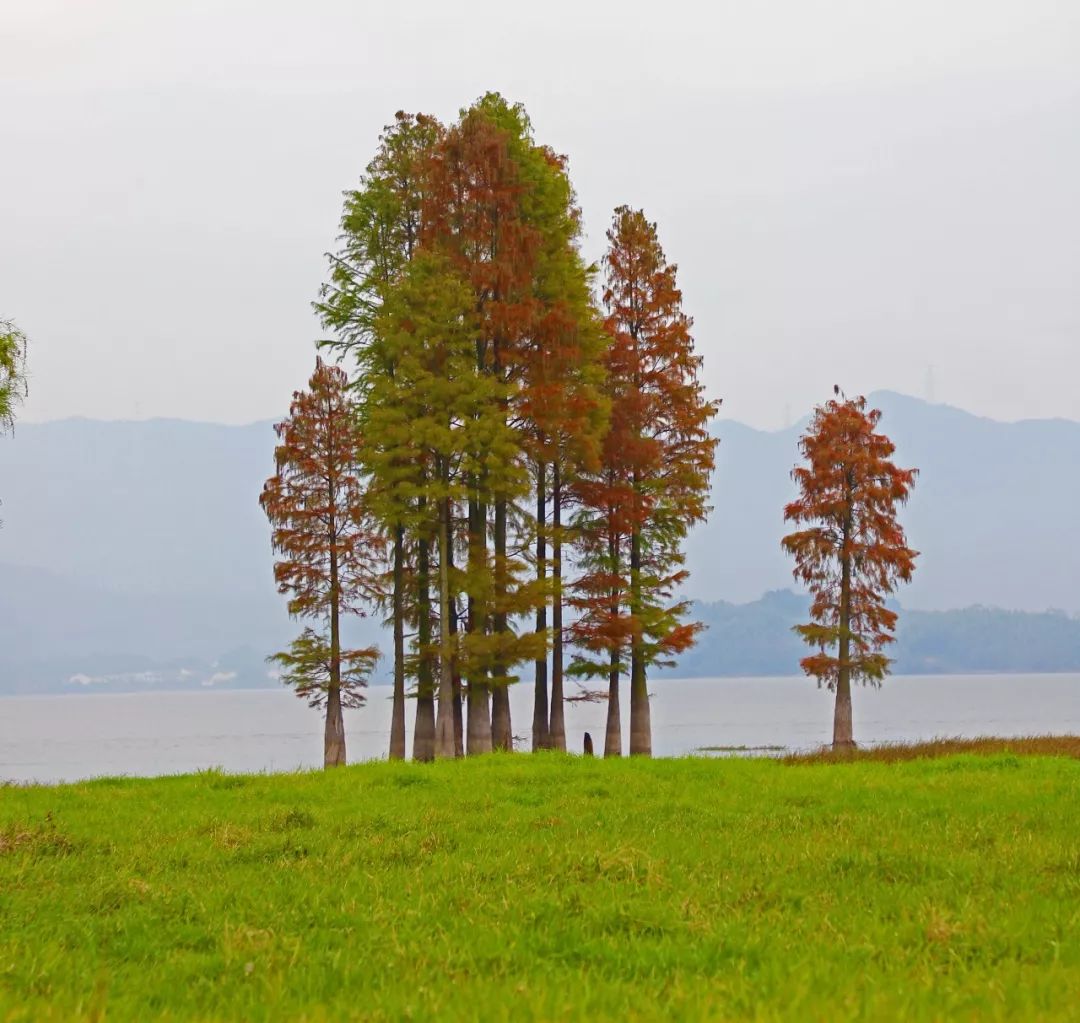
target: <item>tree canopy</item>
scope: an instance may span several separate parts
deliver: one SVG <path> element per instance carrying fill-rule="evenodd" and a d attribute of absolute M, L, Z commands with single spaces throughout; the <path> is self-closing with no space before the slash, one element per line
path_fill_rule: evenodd
<path fill-rule="evenodd" d="M 26 371 L 27 337 L 12 321 L 0 320 L 0 433 L 11 430 L 14 426 L 16 409 L 28 390 Z"/>

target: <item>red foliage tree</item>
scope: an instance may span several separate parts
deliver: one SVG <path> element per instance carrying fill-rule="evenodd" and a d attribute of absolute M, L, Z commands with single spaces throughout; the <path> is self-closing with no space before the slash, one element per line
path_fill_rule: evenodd
<path fill-rule="evenodd" d="M 595 301 L 592 270 L 580 254 L 581 219 L 564 157 L 534 141 L 529 120 L 521 108 L 488 95 L 478 105 L 507 132 L 508 151 L 515 168 L 517 214 L 531 237 L 532 257 L 518 283 L 525 297 L 518 326 L 505 347 L 506 382 L 510 385 L 508 412 L 534 481 L 535 515 L 518 514 L 514 546 L 532 545 L 534 582 L 518 592 L 518 612 L 533 604 L 536 636 L 551 638 L 550 702 L 548 687 L 548 649 L 537 644 L 534 668 L 533 748 L 565 748 L 562 684 L 563 674 L 561 567 L 564 480 L 574 478 L 581 466 L 595 467 L 604 424 L 604 406 L 600 391 L 604 372 L 599 360 L 606 343 Z M 552 628 L 548 629 L 549 602 Z"/>
<path fill-rule="evenodd" d="M 344 689 L 346 702 L 353 702 L 378 651 L 342 651 L 340 628 L 342 613 L 363 613 L 363 602 L 375 600 L 383 562 L 383 540 L 366 515 L 360 470 L 363 444 L 350 401 L 345 372 L 318 359 L 307 392 L 295 392 L 289 417 L 274 428 L 280 440 L 275 452 L 276 473 L 265 482 L 260 502 L 273 528 L 272 547 L 281 557 L 273 567 L 279 592 L 289 595 L 288 610 L 293 617 L 318 620 L 328 635 L 305 631 L 289 653 L 275 658 L 288 669 L 284 679 L 297 687 L 298 694 L 311 700 L 314 690 L 325 686 L 325 722 L 324 763 L 327 767 L 345 764 L 346 756 L 342 709 Z"/>
<path fill-rule="evenodd" d="M 907 546 L 905 534 L 897 519 L 897 506 L 906 503 L 918 470 L 898 468 L 890 459 L 896 449 L 887 436 L 876 431 L 881 412 L 867 407 L 865 398 L 840 398 L 817 408 L 807 433 L 799 441 L 806 464 L 794 468 L 792 475 L 799 488 L 799 497 L 784 508 L 785 520 L 808 526 L 783 538 L 783 548 L 795 558 L 794 576 L 812 592 L 811 623 L 795 627 L 805 641 L 819 652 L 800 661 L 803 671 L 836 692 L 833 747 L 839 750 L 853 748 L 851 682 L 858 680 L 879 685 L 891 663 L 881 650 L 892 641 L 897 615 L 885 606 L 885 596 L 912 577 L 917 552 Z"/>
<path fill-rule="evenodd" d="M 527 497 L 529 490 L 528 466 L 513 421 L 513 401 L 521 352 L 535 319 L 534 278 L 540 235 L 527 216 L 522 201 L 532 186 L 522 174 L 522 158 L 530 130 L 523 109 L 508 104 L 496 94 L 489 94 L 465 111 L 433 153 L 428 198 L 423 211 L 422 246 L 447 258 L 472 291 L 476 316 L 475 372 L 490 378 L 498 394 L 499 414 L 491 418 L 487 466 L 468 480 L 467 545 L 468 608 L 462 649 L 468 688 L 467 748 L 470 753 L 512 748 L 512 730 L 507 686 L 516 680 L 512 666 L 533 656 L 544 638 L 531 633 L 519 635 L 510 627 L 512 619 L 533 609 L 534 597 L 521 579 L 525 565 L 510 549 L 510 514 L 516 503 Z"/>
<path fill-rule="evenodd" d="M 609 650 L 610 699 L 618 700 L 618 675 L 624 668 L 624 649 L 629 646 L 631 755 L 651 755 L 651 728 L 647 688 L 648 667 L 665 664 L 692 644 L 702 626 L 682 620 L 690 606 L 674 593 L 687 576 L 682 543 L 691 525 L 705 517 L 716 442 L 706 429 L 718 406 L 706 400 L 698 376 L 702 360 L 694 352 L 690 318 L 682 311 L 682 297 L 676 282 L 677 267 L 666 260 L 655 227 L 642 212 L 621 207 L 614 214 L 605 261 L 605 327 L 611 339 L 607 360 L 610 423 L 600 478 L 578 490 L 588 511 L 583 517 L 585 543 L 590 546 L 593 569 L 578 585 L 588 596 L 579 635 L 587 649 L 598 643 Z M 617 730 L 618 705 L 609 702 L 608 755 Z"/>
<path fill-rule="evenodd" d="M 569 604 L 578 614 L 569 631 L 570 642 L 578 649 L 570 668 L 571 674 L 581 678 L 607 677 L 607 709 L 604 756 L 622 756 L 620 680 L 628 668 L 627 651 L 633 628 L 626 605 L 628 586 L 625 546 L 631 530 L 632 499 L 624 458 L 629 439 L 621 378 L 609 370 L 607 394 L 614 408 L 603 444 L 600 471 L 577 478 L 570 489 L 577 509 L 572 521 L 572 537 L 576 561 L 581 571 L 572 583 Z M 601 693 L 586 691 L 575 699 L 603 699 Z M 615 352 L 609 351 L 609 364 Z"/>

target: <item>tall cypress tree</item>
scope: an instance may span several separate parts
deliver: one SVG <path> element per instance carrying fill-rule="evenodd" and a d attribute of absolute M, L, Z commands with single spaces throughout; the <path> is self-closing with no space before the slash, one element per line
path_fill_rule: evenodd
<path fill-rule="evenodd" d="M 536 313 L 533 289 L 539 234 L 526 217 L 523 202 L 531 187 L 513 143 L 529 133 L 523 111 L 491 95 L 464 112 L 433 158 L 431 200 L 424 214 L 424 245 L 446 256 L 471 289 L 475 319 L 474 352 L 476 373 L 489 379 L 496 412 L 476 428 L 485 432 L 487 456 L 468 479 L 468 611 L 463 648 L 467 667 L 469 752 L 511 748 L 512 736 L 507 686 L 517 680 L 513 668 L 543 649 L 544 637 L 534 631 L 514 632 L 513 621 L 535 607 L 535 592 L 523 579 L 524 561 L 511 547 L 514 511 L 530 492 L 527 459 L 515 416 L 521 350 Z"/>
<path fill-rule="evenodd" d="M 455 569 L 453 553 L 458 508 L 468 498 L 468 485 L 488 456 L 486 439 L 499 424 L 500 396 L 490 377 L 475 370 L 475 315 L 472 291 L 446 258 L 424 251 L 415 258 L 384 308 L 380 329 L 386 343 L 393 351 L 397 373 L 375 393 L 369 428 L 377 433 L 383 421 L 403 416 L 408 420 L 414 446 L 416 470 L 412 482 L 420 513 L 409 525 L 409 533 L 430 542 L 435 564 L 428 567 L 436 581 L 438 636 L 429 647 L 438 666 L 438 711 L 432 727 L 433 756 L 452 757 L 458 752 L 453 680 L 461 657 L 453 625 L 458 597 L 469 584 L 468 573 Z M 377 477 L 388 460 L 385 455 L 371 463 Z"/>
<path fill-rule="evenodd" d="M 690 646 L 702 626 L 682 621 L 690 605 L 675 594 L 687 575 L 682 544 L 691 525 L 704 518 L 716 442 L 706 429 L 718 406 L 706 400 L 698 376 L 702 359 L 694 354 L 690 319 L 682 311 L 675 266 L 666 261 L 655 227 L 642 213 L 622 206 L 615 211 L 604 261 L 606 328 L 612 340 L 607 359 L 611 419 L 603 469 L 589 494 L 592 568 L 581 585 L 594 620 L 585 644 L 608 649 L 611 696 L 617 699 L 618 677 L 625 668 L 623 653 L 629 647 L 631 755 L 651 755 L 651 729 L 646 676 L 650 666 L 670 663 L 671 657 Z"/>
<path fill-rule="evenodd" d="M 458 245 L 484 237 L 479 264 L 465 257 L 478 294 L 478 306 L 490 314 L 490 348 L 482 341 L 477 350 L 490 350 L 490 369 L 507 389 L 506 414 L 518 450 L 514 458 L 528 466 L 534 485 L 530 508 L 524 506 L 524 492 L 493 496 L 494 602 L 506 605 L 505 614 L 496 607 L 492 620 L 495 675 L 511 679 L 510 669 L 532 648 L 535 657 L 534 748 L 550 745 L 565 749 L 562 695 L 562 512 L 565 480 L 574 478 L 581 466 L 596 464 L 604 416 L 599 356 L 606 343 L 592 296 L 591 272 L 580 255 L 580 216 L 564 158 L 536 142 L 525 109 L 491 92 L 462 115 L 460 153 L 472 152 L 457 167 L 466 174 L 466 185 L 456 190 Z M 509 745 L 509 719 L 505 688 L 494 688 L 496 747 Z M 524 582 L 520 561 L 505 552 L 533 548 L 533 583 Z M 548 604 L 552 609 L 552 699 L 548 700 L 547 674 Z M 510 621 L 532 614 L 534 633 L 511 634 Z M 471 195 L 474 204 L 470 216 L 460 216 Z"/>
<path fill-rule="evenodd" d="M 881 411 L 867 408 L 866 399 L 839 396 L 816 408 L 812 422 L 798 444 L 806 462 L 791 471 L 800 494 L 784 508 L 784 518 L 802 527 L 782 539 L 782 545 L 795 559 L 794 576 L 812 592 L 811 622 L 795 629 L 816 652 L 800 661 L 804 671 L 835 692 L 833 750 L 853 750 L 851 687 L 857 681 L 879 686 L 889 670 L 890 660 L 883 651 L 892 640 L 898 614 L 884 603 L 899 582 L 910 582 L 918 553 L 907 546 L 906 535 L 897 518 L 897 507 L 907 502 L 918 470 L 898 468 L 891 459 L 896 447 L 878 428 Z"/>
<path fill-rule="evenodd" d="M 379 382 L 394 381 L 395 358 L 381 342 L 377 325 L 380 311 L 419 249 L 431 153 L 444 133 L 441 125 L 431 116 L 399 112 L 380 138 L 378 151 L 368 166 L 358 188 L 346 193 L 337 253 L 330 254 L 330 276 L 316 305 L 324 326 L 335 334 L 326 344 L 355 360 L 355 392 L 361 417 L 372 407 L 371 391 Z M 406 540 L 406 523 L 416 508 L 410 477 L 414 468 L 411 431 L 404 416 L 391 423 L 384 416 L 377 440 L 383 451 L 394 453 L 383 460 L 378 492 L 370 499 L 391 536 L 392 566 L 389 590 L 394 637 L 393 694 L 390 757 L 397 760 L 405 756 L 406 621 L 411 607 L 414 627 L 425 634 L 431 625 L 418 621 L 428 602 L 418 590 L 431 539 L 425 538 L 410 547 Z M 418 677 L 428 672 L 427 662 L 421 655 L 416 670 Z M 420 696 L 424 721 L 429 715 L 424 696 Z"/>
<path fill-rule="evenodd" d="M 534 676 L 533 748 L 551 747 L 565 751 L 562 567 L 565 532 L 562 521 L 567 484 L 582 471 L 596 469 L 607 409 L 602 394 L 603 369 L 600 358 L 607 343 L 593 297 L 593 271 L 586 266 L 580 252 L 581 219 L 564 157 L 534 143 L 528 132 L 513 143 L 528 187 L 522 198 L 523 214 L 537 232 L 539 241 L 533 280 L 534 311 L 530 327 L 517 356 L 515 419 L 532 468 L 535 492 L 533 528 L 537 634 L 549 634 L 551 650 L 550 697 L 547 649 L 536 659 Z"/>
<path fill-rule="evenodd" d="M 630 461 L 634 448 L 634 419 L 631 413 L 629 390 L 631 375 L 625 359 L 626 348 L 611 343 L 604 355 L 604 389 L 610 411 L 597 472 L 580 474 L 570 486 L 574 511 L 571 536 L 579 575 L 571 583 L 570 604 L 578 614 L 568 634 L 576 650 L 569 672 L 581 679 L 604 678 L 607 690 L 590 692 L 591 698 L 607 697 L 604 757 L 622 755 L 622 727 L 620 681 L 628 666 L 628 648 L 632 628 L 627 603 L 629 584 L 625 549 L 630 534 L 633 499 Z"/>
<path fill-rule="evenodd" d="M 339 625 L 342 613 L 364 614 L 363 603 L 378 599 L 381 541 L 363 497 L 361 470 L 364 442 L 350 407 L 346 374 L 339 368 L 318 361 L 307 391 L 295 393 L 288 418 L 275 427 L 280 442 L 275 450 L 276 472 L 265 484 L 259 501 L 273 527 L 272 545 L 279 558 L 273 568 L 279 592 L 289 595 L 289 611 L 292 616 L 319 620 L 323 631 L 305 630 L 289 652 L 275 658 L 286 670 L 284 678 L 315 706 L 325 706 L 324 766 L 344 765 L 346 758 L 342 706 L 360 704 L 359 692 L 378 656 L 376 649 L 343 650 Z"/>

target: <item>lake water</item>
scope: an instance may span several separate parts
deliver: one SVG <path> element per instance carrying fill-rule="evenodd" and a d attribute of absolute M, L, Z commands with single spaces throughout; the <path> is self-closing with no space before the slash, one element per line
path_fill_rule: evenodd
<path fill-rule="evenodd" d="M 216 767 L 229 771 L 284 771 L 321 766 L 321 716 L 285 690 L 266 690 L 0 697 L 0 780 L 55 782 L 105 775 L 159 775 Z M 1080 731 L 1080 674 L 1051 675 L 896 676 L 878 690 L 858 688 L 853 697 L 856 740 L 863 744 L 951 736 L 1060 734 Z M 683 755 L 708 747 L 756 747 L 811 748 L 831 740 L 832 696 L 805 678 L 657 680 L 651 684 L 654 754 L 661 756 Z M 389 687 L 371 688 L 367 707 L 345 713 L 349 762 L 385 757 L 391 709 Z M 580 753 L 584 731 L 591 731 L 597 750 L 602 750 L 606 706 L 571 704 L 566 709 L 568 748 Z M 522 684 L 511 689 L 514 730 L 527 750 L 531 721 L 532 686 Z M 623 695 L 624 742 L 629 715 L 628 693 Z"/>

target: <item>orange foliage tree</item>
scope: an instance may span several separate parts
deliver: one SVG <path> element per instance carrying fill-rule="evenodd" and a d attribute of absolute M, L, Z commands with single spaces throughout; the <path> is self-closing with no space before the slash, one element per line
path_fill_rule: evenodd
<path fill-rule="evenodd" d="M 320 632 L 309 628 L 293 643 L 291 651 L 273 658 L 286 669 L 282 679 L 315 706 L 325 705 L 324 766 L 344 765 L 346 757 L 342 707 L 361 703 L 361 689 L 379 653 L 374 649 L 342 650 L 340 627 L 342 613 L 363 614 L 363 603 L 377 599 L 383 559 L 383 539 L 368 520 L 360 471 L 363 443 L 349 399 L 347 375 L 340 368 L 318 361 L 307 392 L 295 392 L 288 419 L 277 425 L 276 472 L 265 482 L 260 502 L 273 528 L 272 546 L 280 558 L 273 567 L 279 592 L 289 595 L 289 615 L 320 622 Z"/>
<path fill-rule="evenodd" d="M 575 559 L 581 571 L 572 581 L 569 603 L 577 615 L 570 628 L 568 637 L 577 650 L 569 671 L 579 678 L 607 677 L 607 708 L 604 756 L 621 756 L 622 744 L 620 680 L 628 667 L 626 654 L 631 633 L 630 615 L 625 606 L 628 584 L 625 559 L 625 544 L 630 532 L 631 497 L 624 455 L 628 444 L 624 389 L 618 375 L 608 372 L 606 393 L 614 409 L 604 440 L 599 471 L 582 475 L 571 484 L 571 498 L 577 508 L 572 520 L 572 537 Z M 574 699 L 600 699 L 602 694 L 588 691 Z M 614 362 L 614 350 L 608 350 L 608 362 Z"/>
<path fill-rule="evenodd" d="M 806 464 L 792 469 L 800 496 L 784 508 L 785 520 L 807 526 L 783 538 L 783 548 L 795 558 L 794 576 L 812 592 L 811 623 L 795 627 L 806 642 L 819 651 L 800 662 L 804 672 L 835 692 L 833 747 L 839 750 L 853 748 L 851 682 L 858 680 L 880 685 L 891 661 L 881 651 L 892 640 L 897 614 L 885 606 L 885 597 L 901 582 L 910 582 L 917 552 L 908 547 L 905 534 L 897 519 L 897 507 L 907 501 L 918 470 L 898 468 L 890 459 L 896 449 L 888 437 L 877 431 L 881 411 L 866 408 L 866 399 L 840 396 L 817 408 L 807 433 L 799 441 Z"/>
<path fill-rule="evenodd" d="M 702 626 L 683 621 L 690 604 L 675 593 L 688 576 L 682 544 L 691 525 L 705 518 L 716 441 L 706 429 L 718 406 L 706 400 L 698 376 L 702 361 L 695 353 L 690 319 L 683 311 L 676 266 L 667 262 L 655 229 L 642 212 L 621 206 L 614 214 L 605 261 L 605 326 L 611 340 L 606 360 L 610 420 L 601 474 L 577 487 L 585 510 L 579 517 L 588 570 L 577 585 L 582 618 L 576 629 L 579 645 L 594 653 L 598 647 L 609 652 L 609 717 L 606 756 L 619 753 L 618 675 L 628 667 L 630 678 L 630 754 L 651 755 L 651 727 L 647 687 L 648 667 L 668 664 L 691 645 Z"/>
<path fill-rule="evenodd" d="M 515 395 L 519 385 L 521 354 L 536 319 L 534 287 L 540 232 L 530 219 L 524 200 L 532 186 L 523 174 L 522 160 L 530 145 L 530 128 L 522 108 L 509 105 L 497 94 L 488 94 L 464 112 L 433 153 L 430 189 L 423 216 L 422 247 L 446 258 L 472 292 L 475 315 L 475 372 L 489 380 L 496 408 L 488 418 L 487 460 L 467 481 L 467 615 L 462 651 L 468 688 L 466 747 L 471 754 L 513 747 L 508 688 L 516 679 L 514 667 L 544 648 L 545 637 L 532 632 L 515 633 L 511 623 L 535 609 L 536 593 L 523 578 L 526 566 L 512 545 L 512 512 L 529 494 L 528 466 L 514 418 Z"/>

